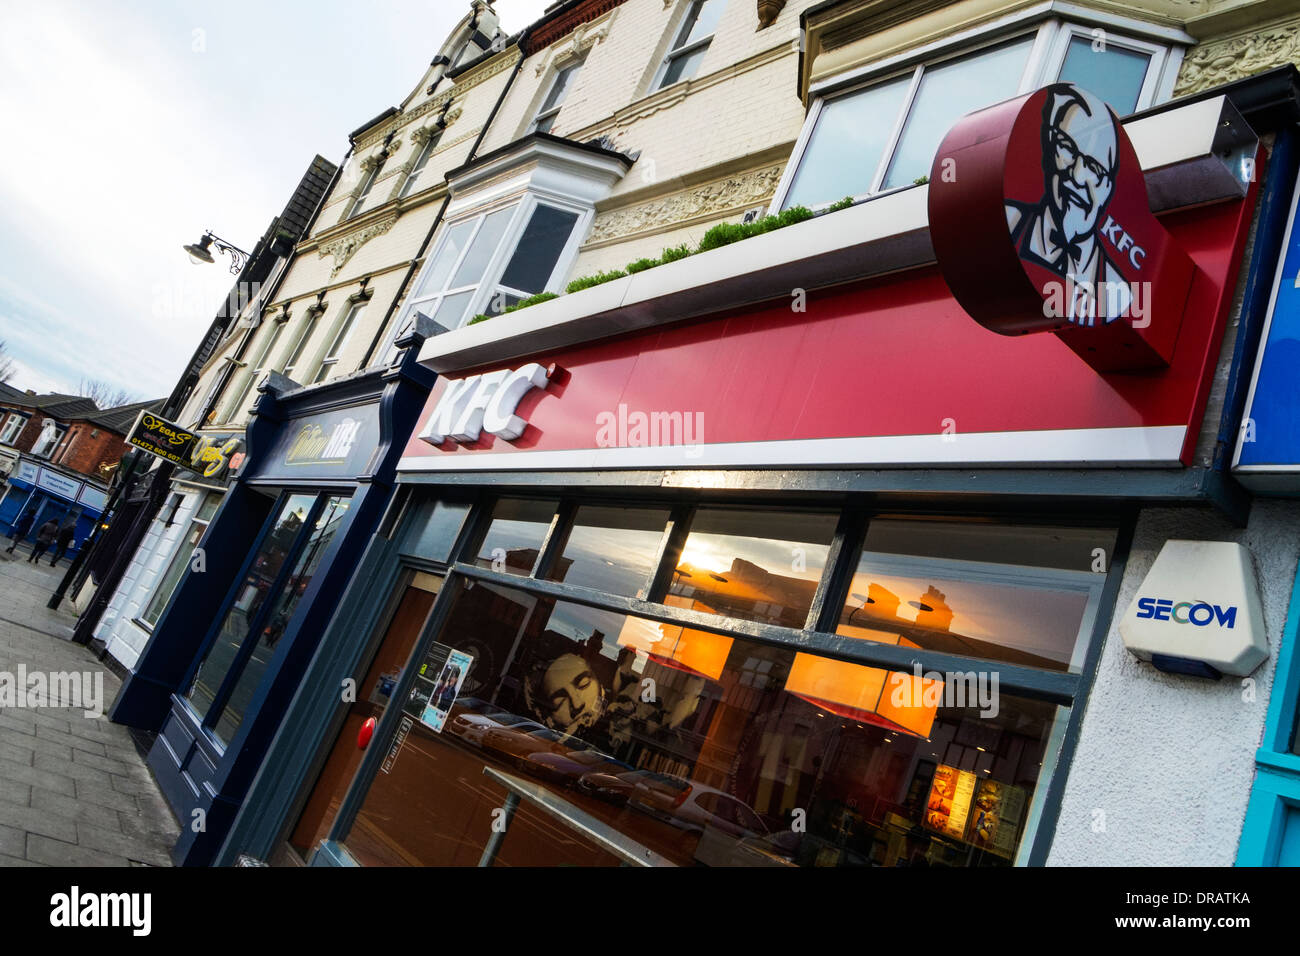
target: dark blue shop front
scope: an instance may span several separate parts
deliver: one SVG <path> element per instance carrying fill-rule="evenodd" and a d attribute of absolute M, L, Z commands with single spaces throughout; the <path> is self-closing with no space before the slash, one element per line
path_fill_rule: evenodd
<path fill-rule="evenodd" d="M 333 610 L 333 595 L 341 594 L 391 500 L 397 461 L 435 376 L 414 364 L 414 347 L 398 365 L 311 389 L 296 388 L 283 379 L 265 384 L 247 430 L 248 462 L 211 522 L 133 672 L 128 677 L 111 711 L 112 720 L 157 733 L 148 762 L 182 826 L 172 857 L 180 865 L 210 864 L 242 802 Z"/>

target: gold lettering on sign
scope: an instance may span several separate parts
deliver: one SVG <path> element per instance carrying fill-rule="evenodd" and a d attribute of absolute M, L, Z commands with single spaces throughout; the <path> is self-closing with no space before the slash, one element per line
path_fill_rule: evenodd
<path fill-rule="evenodd" d="M 349 418 L 332 426 L 328 432 L 320 424 L 308 423 L 303 425 L 289 447 L 285 457 L 285 464 L 305 464 L 340 463 L 348 459 L 362 422 Z"/>

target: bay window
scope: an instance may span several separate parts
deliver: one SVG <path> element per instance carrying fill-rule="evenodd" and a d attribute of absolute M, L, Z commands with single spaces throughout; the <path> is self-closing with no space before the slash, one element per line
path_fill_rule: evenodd
<path fill-rule="evenodd" d="M 928 176 L 935 151 L 950 128 L 965 114 L 1055 82 L 1071 82 L 1102 97 L 1121 117 L 1152 104 L 1167 88 L 1178 63 L 1165 46 L 1107 31 L 1049 20 L 1037 27 L 992 41 L 975 49 L 949 50 L 928 60 L 874 73 L 868 82 L 847 87 L 837 79 L 815 99 L 778 192 L 780 208 L 801 205 L 816 209 L 849 196 L 859 198 L 906 186 Z"/>
<path fill-rule="evenodd" d="M 575 227 L 582 216 L 582 210 L 549 200 L 542 202 L 529 195 L 519 201 L 452 224 L 446 229 L 409 300 L 408 312 L 421 311 L 446 329 L 456 329 L 478 313 L 495 315 L 526 297 L 545 291 L 563 274 L 560 266 L 576 240 Z"/>

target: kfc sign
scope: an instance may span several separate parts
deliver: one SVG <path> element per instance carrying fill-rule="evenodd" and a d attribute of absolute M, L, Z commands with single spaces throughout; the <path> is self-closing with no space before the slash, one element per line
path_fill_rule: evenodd
<path fill-rule="evenodd" d="M 1098 98 L 1069 84 L 1057 84 L 966 116 L 947 134 L 935 157 L 929 185 L 929 220 L 934 249 L 944 279 L 963 309 L 984 327 L 1006 336 L 1051 331 L 1099 372 L 1165 367 L 1171 360 L 1196 267 L 1150 212 L 1145 180 L 1135 152 L 1115 114 Z"/>
<path fill-rule="evenodd" d="M 433 445 L 441 445 L 448 437 L 465 445 L 478 441 L 483 431 L 507 440 L 520 438 L 528 424 L 514 413 L 520 401 L 534 388 L 545 389 L 548 383 L 548 369 L 538 364 L 532 363 L 513 371 L 504 369 L 456 380 L 446 380 L 446 387 L 419 438 Z"/>

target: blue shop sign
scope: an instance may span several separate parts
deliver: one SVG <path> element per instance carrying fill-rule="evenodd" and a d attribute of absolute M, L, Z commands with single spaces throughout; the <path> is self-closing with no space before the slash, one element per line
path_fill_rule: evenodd
<path fill-rule="evenodd" d="M 1300 493 L 1300 389 L 1296 385 L 1296 375 L 1300 365 L 1300 231 L 1295 229 L 1297 205 L 1300 193 L 1298 188 L 1293 198 L 1283 254 L 1275 279 L 1271 301 L 1234 460 L 1233 473 L 1242 484 L 1261 492 Z"/>
<path fill-rule="evenodd" d="M 270 451 L 260 462 L 256 462 L 249 477 L 254 479 L 307 480 L 318 478 L 354 478 L 366 473 L 379 442 L 380 429 L 377 403 L 315 413 L 285 421 Z"/>

